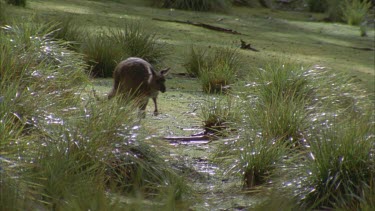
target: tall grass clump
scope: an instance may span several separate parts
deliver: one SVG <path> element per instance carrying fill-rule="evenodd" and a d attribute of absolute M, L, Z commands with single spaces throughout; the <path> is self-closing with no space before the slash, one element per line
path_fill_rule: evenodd
<path fill-rule="evenodd" d="M 168 8 L 173 8 L 186 10 L 199 11 L 226 11 L 228 10 L 230 6 L 230 2 L 227 0 L 158 0 L 154 1 L 154 3 L 161 6 L 161 7 Z"/>
<path fill-rule="evenodd" d="M 238 166 L 241 171 L 243 178 L 244 188 L 252 188 L 260 185 L 264 185 L 273 180 L 277 177 L 280 171 L 282 164 L 283 159 L 287 153 L 287 147 L 285 143 L 279 140 L 268 140 L 255 135 L 250 133 L 250 134 L 241 136 L 243 145 L 244 143 L 243 151 L 241 154 Z"/>
<path fill-rule="evenodd" d="M 85 29 L 75 22 L 78 21 L 71 17 L 63 17 L 62 19 L 56 20 L 56 23 L 54 29 L 53 37 L 56 39 L 67 41 L 69 45 L 68 47 L 73 50 L 75 51 L 79 51 L 80 45 L 84 42 L 83 38 L 85 37 L 86 33 Z"/>
<path fill-rule="evenodd" d="M 243 118 L 238 125 L 240 125 L 240 139 L 232 145 L 237 151 L 234 155 L 238 157 L 238 161 L 235 165 L 243 177 L 244 187 L 251 188 L 255 186 L 264 185 L 271 181 L 275 181 L 275 177 L 279 176 L 280 172 L 280 166 L 284 165 L 283 160 L 289 153 L 290 148 L 299 147 L 304 140 L 304 134 L 308 126 L 308 112 L 305 107 L 313 102 L 310 100 L 313 90 L 302 66 L 291 62 L 277 61 L 277 62 L 269 64 L 253 73 L 249 79 L 254 81 L 238 91 L 244 94 L 240 105 L 243 109 Z"/>
<path fill-rule="evenodd" d="M 232 127 L 238 120 L 240 114 L 234 97 L 226 96 L 222 97 L 218 96 L 219 97 L 209 98 L 202 104 L 201 109 L 201 116 L 206 133 L 214 133 L 224 135 L 227 133 L 230 133 L 230 130 L 233 129 Z"/>
<path fill-rule="evenodd" d="M 200 77 L 201 85 L 202 83 L 202 88 L 205 93 L 222 93 L 226 92 L 229 88 L 229 84 L 230 85 L 235 82 L 236 77 L 236 73 L 234 69 L 231 68 L 229 64 L 223 61 L 219 62 L 215 65 L 215 66 L 203 68 Z"/>
<path fill-rule="evenodd" d="M 53 27 L 50 25 L 25 22 L 12 26 L 8 26 L 0 31 L 0 109 L 0 155 L 1 175 L 0 182 L 1 208 L 8 210 L 40 209 L 69 210 L 79 207 L 83 210 L 96 209 L 124 210 L 126 206 L 114 202 L 108 193 L 117 194 L 128 198 L 138 195 L 154 199 L 164 203 L 172 203 L 181 198 L 188 188 L 184 182 L 159 156 L 156 151 L 142 141 L 141 131 L 134 131 L 139 122 L 130 105 L 113 101 L 98 102 L 94 97 L 84 91 L 88 81 L 88 76 L 85 72 L 85 63 L 81 55 L 67 49 L 65 43 L 52 38 Z M 166 195 L 170 201 L 162 200 Z"/>
<path fill-rule="evenodd" d="M 239 128 L 240 134 L 239 138 L 233 141 L 223 141 L 215 154 L 215 160 L 223 166 L 225 174 L 233 175 L 242 179 L 242 184 L 244 189 L 252 189 L 258 187 L 275 184 L 283 173 L 282 171 L 285 166 L 285 160 L 290 153 L 290 148 L 288 147 L 288 143 L 277 139 L 268 139 L 255 130 L 250 128 Z"/>
<path fill-rule="evenodd" d="M 162 59 L 167 55 L 167 47 L 165 43 L 159 41 L 156 33 L 149 29 L 148 28 L 150 27 L 144 24 L 139 21 L 129 21 L 124 24 L 122 28 L 115 29 L 113 30 L 109 30 L 109 36 L 113 37 L 113 41 L 120 46 L 122 50 L 127 57 L 140 57 L 144 59 L 152 64 L 156 64 L 161 63 Z"/>
<path fill-rule="evenodd" d="M 309 141 L 311 147 L 311 151 L 308 156 L 308 160 L 305 164 L 304 171 L 308 173 L 306 182 L 302 186 L 308 190 L 302 198 L 302 207 L 309 209 L 314 209 L 329 208 L 355 210 L 363 210 L 374 206 L 375 182 L 374 137 L 374 129 L 373 122 L 369 122 L 366 117 L 355 119 L 351 118 L 342 122 L 334 122 L 333 126 L 312 131 Z"/>
<path fill-rule="evenodd" d="M 39 155 L 35 161 L 36 165 L 31 171 L 35 178 L 34 183 L 40 184 L 41 199 L 51 208 L 59 208 L 82 201 L 86 201 L 84 209 L 92 209 L 98 202 L 96 197 L 103 197 L 101 206 L 108 207 L 111 203 L 105 194 L 109 189 L 113 193 L 117 193 L 127 197 L 132 197 L 138 193 L 147 197 L 156 198 L 160 195 L 164 194 L 168 195 L 168 191 L 173 188 L 173 194 L 174 200 L 181 198 L 184 193 L 186 186 L 178 175 L 166 165 L 156 152 L 143 142 L 132 138 L 138 132 L 132 130 L 137 123 L 136 115 L 131 106 L 120 105 L 115 102 L 106 102 L 99 104 L 88 102 L 85 107 L 73 113 L 74 117 L 64 118 L 64 124 L 48 124 L 38 126 L 44 131 L 48 131 L 48 137 L 40 138 L 44 147 L 38 151 Z"/>
<path fill-rule="evenodd" d="M 217 49 L 213 51 L 208 52 L 206 57 L 204 52 L 198 52 L 203 55 L 203 58 L 196 56 L 195 57 L 195 53 L 192 49 L 192 55 L 187 63 L 190 68 L 188 69 L 193 70 L 197 73 L 201 82 L 203 91 L 207 93 L 220 93 L 225 92 L 229 89 L 229 85 L 233 84 L 236 80 L 238 70 L 240 66 L 240 61 L 238 52 L 234 49 L 228 48 L 223 49 Z"/>
<path fill-rule="evenodd" d="M 98 33 L 99 34 L 87 36 L 81 47 L 81 52 L 86 55 L 86 59 L 91 67 L 91 71 L 92 75 L 102 77 L 110 77 L 115 67 L 120 61 L 129 57 L 140 57 L 153 64 L 157 64 L 161 62 L 163 58 L 167 55 L 166 45 L 158 42 L 156 34 L 146 29 L 140 22 L 134 21 L 134 22 L 126 22 L 123 28 L 103 30 Z"/>
<path fill-rule="evenodd" d="M 367 14 L 372 5 L 371 1 L 365 0 L 345 0 L 343 4 L 342 3 L 341 8 L 343 12 L 343 19 L 350 25 L 357 25 L 361 24 L 364 21 Z"/>
<path fill-rule="evenodd" d="M 39 185 L 29 181 L 32 175 L 24 173 L 33 166 L 34 157 L 28 153 L 38 149 L 39 145 L 34 147 L 32 138 L 35 134 L 36 122 L 43 121 L 49 116 L 52 106 L 60 107 L 56 104 L 78 102 L 78 99 L 74 100 L 76 91 L 80 90 L 78 84 L 84 82 L 87 77 L 82 70 L 83 64 L 79 59 L 79 55 L 63 48 L 64 44 L 50 39 L 50 25 L 23 22 L 18 24 L 2 28 L 0 32 L 0 57 L 1 61 L 0 68 L 0 95 L 1 119 L 0 123 L 1 133 L 1 154 L 2 180 L 1 196 L 6 202 L 1 206 L 13 210 L 21 209 L 34 206 L 33 197 L 33 190 Z"/>
<path fill-rule="evenodd" d="M 248 80 L 253 81 L 237 91 L 241 97 L 239 104 L 243 114 L 238 123 L 239 129 L 239 136 L 238 140 L 220 147 L 218 155 L 218 159 L 227 159 L 229 154 L 236 162 L 229 164 L 231 172 L 236 172 L 242 176 L 245 188 L 253 188 L 254 186 L 265 185 L 270 181 L 274 181 L 276 176 L 280 174 L 280 166 L 284 165 L 283 160 L 288 154 L 290 149 L 300 145 L 307 127 L 308 111 L 306 111 L 307 105 L 311 104 L 312 87 L 310 87 L 310 81 L 306 75 L 302 66 L 292 62 L 278 61 L 266 65 L 262 68 L 253 72 Z"/>
<path fill-rule="evenodd" d="M 121 61 L 123 55 L 122 50 L 117 44 L 118 43 L 113 42 L 113 38 L 104 32 L 98 32 L 98 34 L 87 36 L 84 43 L 83 42 L 80 51 L 84 54 L 88 64 L 90 67 L 90 72 L 93 76 L 98 77 L 110 77 L 118 62 Z"/>
<path fill-rule="evenodd" d="M 197 48 L 197 49 L 192 46 L 190 52 L 186 58 L 186 60 L 184 64 L 186 71 L 190 77 L 199 77 L 200 75 L 201 70 L 206 66 L 208 65 L 208 51 L 202 48 Z"/>
<path fill-rule="evenodd" d="M 306 127 L 306 119 L 308 114 L 304 107 L 310 104 L 313 97 L 313 88 L 309 79 L 306 75 L 305 71 L 301 65 L 290 62 L 279 61 L 267 65 L 263 68 L 256 70 L 253 76 L 255 80 L 247 89 L 250 94 L 247 98 L 249 103 L 253 102 L 253 108 L 248 109 L 249 120 L 252 128 L 259 130 L 263 136 L 269 139 L 275 139 L 290 140 L 294 142 L 300 140 Z"/>

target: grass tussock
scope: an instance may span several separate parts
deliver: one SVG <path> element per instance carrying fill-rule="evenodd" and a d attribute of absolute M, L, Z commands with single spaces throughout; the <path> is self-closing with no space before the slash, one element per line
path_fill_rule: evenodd
<path fill-rule="evenodd" d="M 282 141 L 276 140 L 267 140 L 253 134 L 249 134 L 242 137 L 242 143 L 246 144 L 242 151 L 244 151 L 238 164 L 238 167 L 243 175 L 244 188 L 252 188 L 256 186 L 263 185 L 275 179 L 281 165 L 284 157 L 287 153 L 287 146 Z"/>
<path fill-rule="evenodd" d="M 86 210 L 99 208 L 123 210 L 127 203 L 114 203 L 107 193 L 118 193 L 123 197 L 131 198 L 135 195 L 141 195 L 140 204 L 145 197 L 157 200 L 163 207 L 165 202 L 171 205 L 188 191 L 186 183 L 160 158 L 158 153 L 142 141 L 141 131 L 137 129 L 139 122 L 132 105 L 110 101 L 100 102 L 93 96 L 86 93 L 85 88 L 88 83 L 88 76 L 85 72 L 86 66 L 82 56 L 66 48 L 66 43 L 53 37 L 54 27 L 49 24 L 38 24 L 26 22 L 17 25 L 7 26 L 0 31 L 0 109 L 0 138 L 1 188 L 1 207 L 7 210 L 28 209 L 53 209 L 60 210 L 78 208 Z"/>
<path fill-rule="evenodd" d="M 305 168 L 308 173 L 307 180 L 304 186 L 308 191 L 303 200 L 303 205 L 309 209 L 314 209 L 326 207 L 341 209 L 360 210 L 374 205 L 373 197 L 375 192 L 374 179 L 375 166 L 374 157 L 374 125 L 366 121 L 367 117 L 362 119 L 349 119 L 346 121 L 333 124 L 333 126 L 319 131 L 314 131 L 309 139 L 311 148 Z"/>
<path fill-rule="evenodd" d="M 249 118 L 249 123 L 251 127 L 260 131 L 263 137 L 267 139 L 274 139 L 289 140 L 293 142 L 300 140 L 303 132 L 307 126 L 306 119 L 308 114 L 305 109 L 305 105 L 309 105 L 312 97 L 313 87 L 311 87 L 311 81 L 305 76 L 303 67 L 297 64 L 280 62 L 276 62 L 258 70 L 254 74 L 255 82 L 249 84 L 251 96 L 245 96 L 255 104 L 246 111 Z"/>
<path fill-rule="evenodd" d="M 127 57 L 133 56 L 134 57 L 139 57 L 144 59 L 152 64 L 156 64 L 161 63 L 161 61 L 167 54 L 167 48 L 166 44 L 158 41 L 157 34 L 151 30 L 148 30 L 149 26 L 143 24 L 139 21 L 134 21 L 130 22 L 127 22 L 123 27 L 116 30 L 109 30 L 110 35 L 113 39 L 122 49 L 124 53 Z"/>
<path fill-rule="evenodd" d="M 184 65 L 189 75 L 197 76 L 201 82 L 203 91 L 207 93 L 220 93 L 228 91 L 229 85 L 233 84 L 236 80 L 238 70 L 240 66 L 240 61 L 238 52 L 234 49 L 229 48 L 223 49 L 216 49 L 211 51 L 207 51 L 203 49 L 194 49 L 192 46 L 191 52 L 186 61 Z"/>
<path fill-rule="evenodd" d="M 110 77 L 118 62 L 122 61 L 122 51 L 117 44 L 112 41 L 113 38 L 104 32 L 99 32 L 98 34 L 87 37 L 85 42 L 82 45 L 80 51 L 85 55 L 87 62 L 90 67 L 90 72 L 93 76 L 98 77 Z"/>
<path fill-rule="evenodd" d="M 200 73 L 204 67 L 208 65 L 208 59 L 207 50 L 206 50 L 202 48 L 197 48 L 191 47 L 191 50 L 184 64 L 186 71 L 190 77 L 199 77 L 200 75 Z"/>
<path fill-rule="evenodd" d="M 345 0 L 341 7 L 341 8 L 343 12 L 343 19 L 350 25 L 360 25 L 365 19 L 368 12 L 372 5 L 370 0 Z"/>
<path fill-rule="evenodd" d="M 123 28 L 104 30 L 95 35 L 88 36 L 83 43 L 80 51 L 85 54 L 89 64 L 91 67 L 91 71 L 92 75 L 102 77 L 110 77 L 115 67 L 120 61 L 129 57 L 140 57 L 153 64 L 158 64 L 167 55 L 166 46 L 165 44 L 158 42 L 157 38 L 155 33 L 149 30 L 146 30 L 146 27 L 139 22 L 136 21 L 132 22 L 128 22 L 124 24 Z"/>
<path fill-rule="evenodd" d="M 55 24 L 53 36 L 56 39 L 63 40 L 67 42 L 68 42 L 68 48 L 78 52 L 82 43 L 86 41 L 82 38 L 85 38 L 86 30 L 81 26 L 77 24 L 76 20 L 72 17 L 64 17 L 60 19 L 55 21 L 58 24 Z"/>
<path fill-rule="evenodd" d="M 308 209 L 336 208 L 345 209 L 361 209 L 373 206 L 374 187 L 373 136 L 374 136 L 371 107 L 372 103 L 361 89 L 347 76 L 333 73 L 324 68 L 318 67 L 306 70 L 297 64 L 283 61 L 275 63 L 253 72 L 249 77 L 251 81 L 237 91 L 241 97 L 238 102 L 240 106 L 242 115 L 239 119 L 239 138 L 233 141 L 227 141 L 220 146 L 216 157 L 220 162 L 227 165 L 228 172 L 242 177 L 245 188 L 252 188 L 271 184 L 277 190 L 285 191 L 288 196 L 297 196 L 298 203 L 292 206 Z M 296 189 L 290 190 L 295 182 Z M 284 182 L 289 180 L 294 182 Z M 368 113 L 370 117 L 366 118 Z"/>
<path fill-rule="evenodd" d="M 233 129 L 232 126 L 238 121 L 239 115 L 239 110 L 237 107 L 235 99 L 230 96 L 226 96 L 222 98 L 220 97 L 211 98 L 204 102 L 201 107 L 201 117 L 203 121 L 203 126 L 205 129 L 206 133 L 213 133 L 223 135 L 228 134 Z"/>

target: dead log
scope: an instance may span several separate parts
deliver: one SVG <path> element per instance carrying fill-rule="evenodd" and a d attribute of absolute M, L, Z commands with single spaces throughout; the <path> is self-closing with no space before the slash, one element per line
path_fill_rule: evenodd
<path fill-rule="evenodd" d="M 152 20 L 162 21 L 167 22 L 172 22 L 176 23 L 187 24 L 196 26 L 201 27 L 208 29 L 222 32 L 227 33 L 241 35 L 241 33 L 231 29 L 228 29 L 220 27 L 207 24 L 198 22 L 184 21 L 176 20 L 172 20 L 156 18 L 152 18 Z"/>

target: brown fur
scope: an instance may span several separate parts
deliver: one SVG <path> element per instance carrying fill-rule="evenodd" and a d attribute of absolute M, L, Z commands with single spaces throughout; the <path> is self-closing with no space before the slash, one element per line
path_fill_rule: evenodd
<path fill-rule="evenodd" d="M 109 99 L 113 98 L 115 95 L 120 94 L 124 96 L 131 96 L 132 98 L 136 98 L 139 105 L 140 110 L 144 113 L 150 97 L 152 98 L 155 106 L 154 114 L 157 115 L 158 113 L 157 103 L 156 99 L 159 91 L 163 93 L 166 91 L 165 82 L 165 75 L 168 75 L 169 68 L 158 72 L 155 71 L 151 64 L 144 60 L 140 58 L 134 57 L 130 57 L 117 65 L 113 73 L 114 85 L 112 90 L 108 96 Z"/>

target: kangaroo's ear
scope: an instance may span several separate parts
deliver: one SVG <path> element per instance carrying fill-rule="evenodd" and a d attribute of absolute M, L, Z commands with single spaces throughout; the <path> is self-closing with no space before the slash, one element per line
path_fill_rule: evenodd
<path fill-rule="evenodd" d="M 167 68 L 160 71 L 160 73 L 161 75 L 166 76 L 169 72 L 170 68 Z"/>

